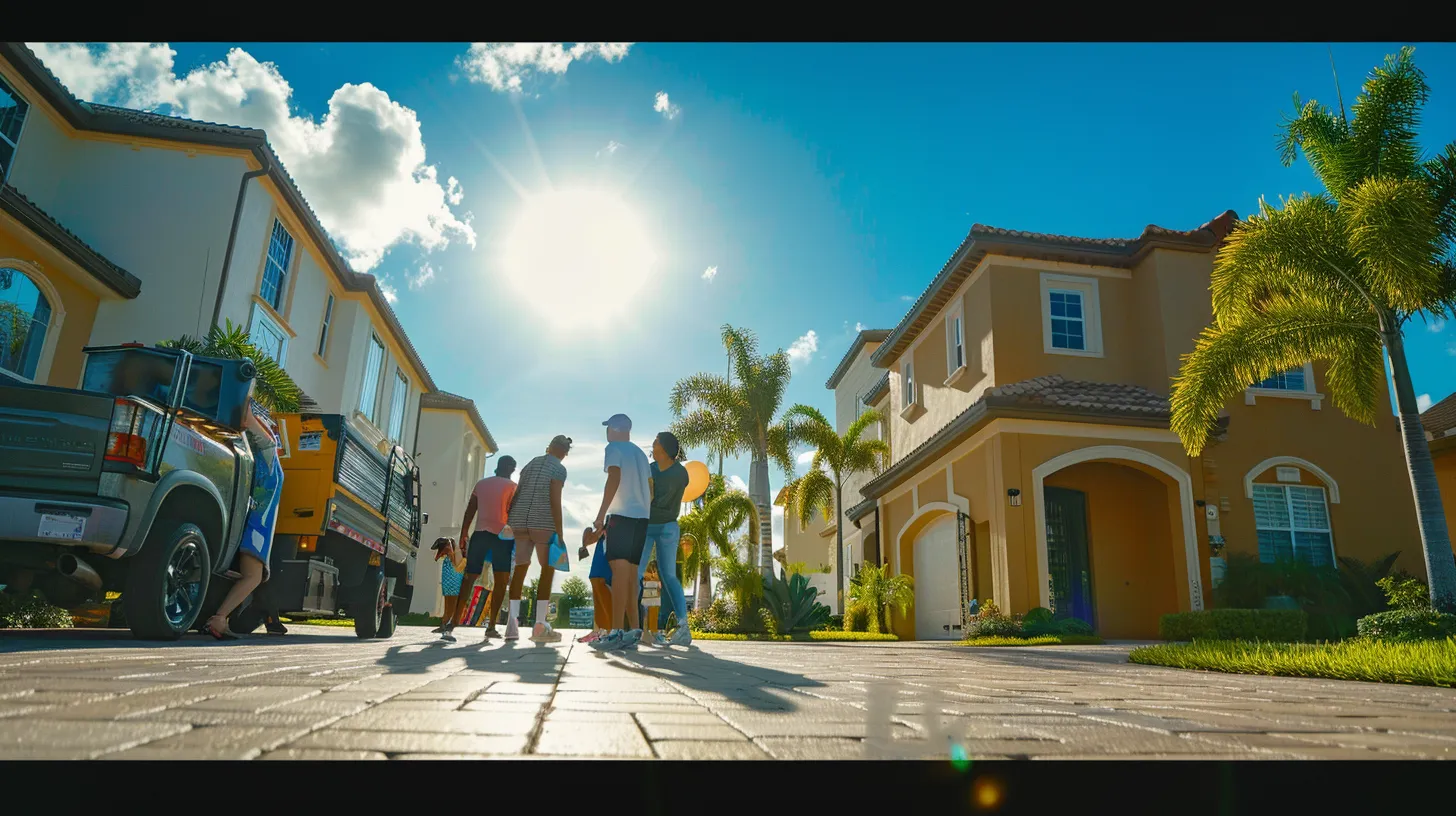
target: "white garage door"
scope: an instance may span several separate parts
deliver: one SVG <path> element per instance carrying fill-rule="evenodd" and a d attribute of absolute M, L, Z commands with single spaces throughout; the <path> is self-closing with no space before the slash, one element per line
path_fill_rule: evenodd
<path fill-rule="evenodd" d="M 919 534 L 914 545 L 914 557 L 916 638 L 920 640 L 957 640 L 962 639 L 958 577 L 959 564 L 956 553 L 956 527 L 954 515 L 948 515 L 930 524 Z"/>

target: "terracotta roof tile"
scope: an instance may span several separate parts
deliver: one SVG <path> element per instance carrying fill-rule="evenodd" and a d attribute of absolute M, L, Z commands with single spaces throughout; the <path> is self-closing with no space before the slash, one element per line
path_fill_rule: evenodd
<path fill-rule="evenodd" d="M 850 367 L 861 349 L 867 344 L 872 342 L 877 343 L 882 341 L 891 334 L 891 330 L 885 329 L 865 329 L 858 332 L 850 347 L 826 383 L 826 389 L 834 389 Z"/>
<path fill-rule="evenodd" d="M 463 411 L 468 415 L 492 453 L 498 452 L 497 444 L 479 413 L 478 407 L 474 401 L 459 395 L 443 391 L 435 392 L 422 394 L 420 398 L 420 404 L 422 408 L 431 408 Z"/>
<path fill-rule="evenodd" d="M 871 405 L 883 396 L 888 393 L 890 372 L 886 371 L 884 375 L 863 396 L 866 405 Z"/>
<path fill-rule="evenodd" d="M 1157 417 L 1168 417 L 1170 408 L 1168 398 L 1136 385 L 1067 380 L 1058 374 L 1032 379 L 989 389 L 984 398 L 989 406 L 1065 410 L 1074 412 L 1119 413 Z"/>
<path fill-rule="evenodd" d="M 84 106 L 99 115 L 112 116 L 139 124 L 155 125 L 179 129 L 210 133 L 250 135 L 263 135 L 264 131 L 253 128 L 208 122 L 146 111 L 113 106 L 90 102 L 81 102 Z"/>
<path fill-rule="evenodd" d="M 1456 428 L 1456 392 L 1433 405 L 1420 415 L 1421 421 L 1425 432 L 1435 438 L 1441 438 L 1451 431 Z"/>

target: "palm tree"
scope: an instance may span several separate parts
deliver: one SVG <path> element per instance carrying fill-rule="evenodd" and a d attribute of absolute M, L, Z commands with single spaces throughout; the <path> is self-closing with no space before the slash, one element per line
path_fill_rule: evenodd
<path fill-rule="evenodd" d="M 251 343 L 248 332 L 228 320 L 225 329 L 214 326 L 204 340 L 185 335 L 178 339 L 161 342 L 159 346 L 186 350 L 192 354 L 227 359 L 250 359 L 257 370 L 253 398 L 270 411 L 285 413 L 298 411 L 303 397 L 301 390 L 283 368 L 274 360 Z"/>
<path fill-rule="evenodd" d="M 762 597 L 764 580 L 763 575 L 753 561 L 740 559 L 735 548 L 730 548 L 727 552 L 713 559 L 713 566 L 718 576 L 720 590 L 732 596 L 741 622 L 746 622 L 756 609 L 756 601 Z"/>
<path fill-rule="evenodd" d="M 914 603 L 914 583 L 911 577 L 902 573 L 891 576 L 885 568 L 867 562 L 851 582 L 849 591 L 852 602 L 864 605 L 869 610 L 869 632 L 880 633 L 887 627 L 886 609 L 897 608 L 902 616 L 907 616 Z"/>
<path fill-rule="evenodd" d="M 1415 314 L 1446 315 L 1456 312 L 1456 265 L 1451 257 L 1456 230 L 1456 145 L 1448 145 L 1439 156 L 1422 162 L 1415 135 L 1428 87 L 1407 46 L 1372 72 L 1353 108 L 1353 120 L 1311 100 L 1283 123 L 1279 147 L 1286 167 L 1301 149 L 1324 185 L 1325 193 L 1290 198 L 1276 209 L 1261 200 L 1259 213 L 1236 225 L 1216 259 L 1212 276 L 1213 324 L 1205 329 L 1172 385 L 1172 426 L 1191 455 L 1197 456 L 1206 445 L 1220 410 L 1249 385 L 1312 360 L 1328 361 L 1328 387 L 1335 405 L 1350 418 L 1373 426 L 1384 385 L 1383 357 L 1388 356 L 1433 603 L 1443 610 L 1456 609 L 1456 563 L 1403 345 L 1403 327 Z"/>
<path fill-rule="evenodd" d="M 847 480 L 860 473 L 881 472 L 889 465 L 890 449 L 883 440 L 860 438 L 866 429 L 881 422 L 881 415 L 873 409 L 867 410 L 852 423 L 843 436 L 839 435 L 832 424 L 816 408 L 796 404 L 784 415 L 791 441 L 808 444 L 815 449 L 808 473 L 787 485 L 781 497 L 787 514 L 797 512 L 801 528 L 809 523 L 817 510 L 825 520 L 836 519 L 835 567 L 839 608 L 843 609 L 844 582 L 843 553 L 843 487 Z"/>
<path fill-rule="evenodd" d="M 772 575 L 772 540 L 769 475 L 770 459 L 779 465 L 789 479 L 794 472 L 786 426 L 773 422 L 791 376 L 788 355 L 781 349 L 770 355 L 758 355 L 755 334 L 724 324 L 721 338 L 731 359 L 735 382 L 716 374 L 700 373 L 676 382 L 669 403 L 676 420 L 673 431 L 687 446 L 705 446 L 713 451 L 733 455 L 747 453 L 751 459 L 749 494 L 755 506 L 758 526 L 759 569 L 763 575 Z"/>
<path fill-rule="evenodd" d="M 740 491 L 728 490 L 721 476 L 712 476 L 699 506 L 679 519 L 681 539 L 684 544 L 683 574 L 697 576 L 697 588 L 695 592 L 695 604 L 698 609 L 706 609 L 711 603 L 711 580 L 710 571 L 714 550 L 721 556 L 733 551 L 732 535 L 757 514 L 756 508 L 748 495 Z M 749 525 L 750 543 L 756 536 L 756 528 Z"/>

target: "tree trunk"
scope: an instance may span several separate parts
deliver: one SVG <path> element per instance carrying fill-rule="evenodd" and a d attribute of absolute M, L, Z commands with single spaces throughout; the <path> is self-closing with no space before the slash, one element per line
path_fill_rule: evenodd
<path fill-rule="evenodd" d="M 1445 612 L 1456 612 L 1456 561 L 1444 513 L 1430 449 L 1420 419 L 1414 390 L 1404 350 L 1401 332 L 1397 329 L 1385 332 L 1385 343 L 1389 356 L 1405 453 L 1414 496 L 1432 603 L 1438 609 Z"/>
<path fill-rule="evenodd" d="M 769 495 L 769 464 L 766 451 L 761 449 L 755 452 L 751 463 L 749 489 L 750 497 L 758 510 L 759 546 L 759 562 L 760 572 L 766 576 L 772 576 L 772 538 L 771 509 Z"/>
<path fill-rule="evenodd" d="M 844 520 L 842 510 L 842 485 L 836 480 L 835 510 L 836 516 L 836 548 L 835 553 L 836 563 L 835 570 L 838 577 L 837 584 L 838 607 L 840 614 L 844 613 L 845 607 L 844 600 L 846 576 L 844 567 L 843 548 L 843 526 Z"/>
<path fill-rule="evenodd" d="M 710 566 L 704 559 L 699 571 L 697 587 L 695 594 L 695 605 L 698 610 L 706 610 L 711 604 L 711 585 Z"/>

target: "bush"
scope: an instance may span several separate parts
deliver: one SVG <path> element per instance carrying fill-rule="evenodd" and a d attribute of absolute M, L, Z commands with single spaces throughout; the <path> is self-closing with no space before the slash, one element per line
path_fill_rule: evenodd
<path fill-rule="evenodd" d="M 73 628 L 74 624 L 70 613 L 63 609 L 50 605 L 37 592 L 24 597 L 5 592 L 0 592 L 0 628 Z"/>
<path fill-rule="evenodd" d="M 1388 607 L 1394 610 L 1404 610 L 1409 611 L 1430 609 L 1431 605 L 1428 586 L 1424 582 L 1410 576 L 1388 576 L 1376 582 L 1386 595 Z"/>
<path fill-rule="evenodd" d="M 763 602 L 774 621 L 773 633 L 805 632 L 816 629 L 829 619 L 829 608 L 817 600 L 820 591 L 809 585 L 808 580 L 803 574 L 793 574 L 786 581 L 771 576 L 763 578 Z"/>
<path fill-rule="evenodd" d="M 1010 617 L 1002 615 L 986 615 L 982 613 L 970 621 L 967 634 L 968 638 L 985 637 L 1021 637 L 1023 632 L 1021 623 Z"/>
<path fill-rule="evenodd" d="M 1076 618 L 1068 618 L 1058 622 L 1056 634 L 1071 637 L 1089 637 L 1093 636 L 1093 628 L 1086 622 Z"/>
<path fill-rule="evenodd" d="M 850 604 L 843 619 L 843 631 L 848 632 L 868 632 L 870 609 L 860 604 Z"/>
<path fill-rule="evenodd" d="M 1413 642 L 1427 640 L 1439 640 L 1456 637 L 1456 615 L 1438 612 L 1432 608 L 1416 609 L 1397 609 L 1363 617 L 1356 623 L 1360 637 L 1389 642 Z"/>
<path fill-rule="evenodd" d="M 1099 637 L 1091 635 L 1073 635 L 1050 634 L 1028 637 L 998 637 L 994 636 L 976 637 L 961 641 L 961 645 L 983 647 L 1018 647 L 1052 645 L 1101 645 L 1104 641 Z"/>
<path fill-rule="evenodd" d="M 753 634 L 735 633 L 711 633 L 694 630 L 692 634 L 695 640 L 714 641 L 765 641 L 788 642 L 890 642 L 899 641 L 895 634 L 881 633 L 834 631 L 820 631 L 796 633 L 788 635 Z"/>
<path fill-rule="evenodd" d="M 826 622 L 820 625 L 816 631 L 845 631 L 844 624 L 844 617 L 841 613 L 830 616 Z"/>
<path fill-rule="evenodd" d="M 695 632 L 724 633 L 736 631 L 738 627 L 738 614 L 731 601 L 725 597 L 719 597 L 714 600 L 706 610 L 690 610 L 689 617 L 690 629 Z"/>
<path fill-rule="evenodd" d="M 1211 640 L 1247 640 L 1289 642 L 1305 639 L 1309 616 L 1302 610 L 1227 609 L 1214 609 L 1192 612 L 1168 614 L 1160 618 L 1159 629 L 1161 639 L 1172 641 Z"/>

